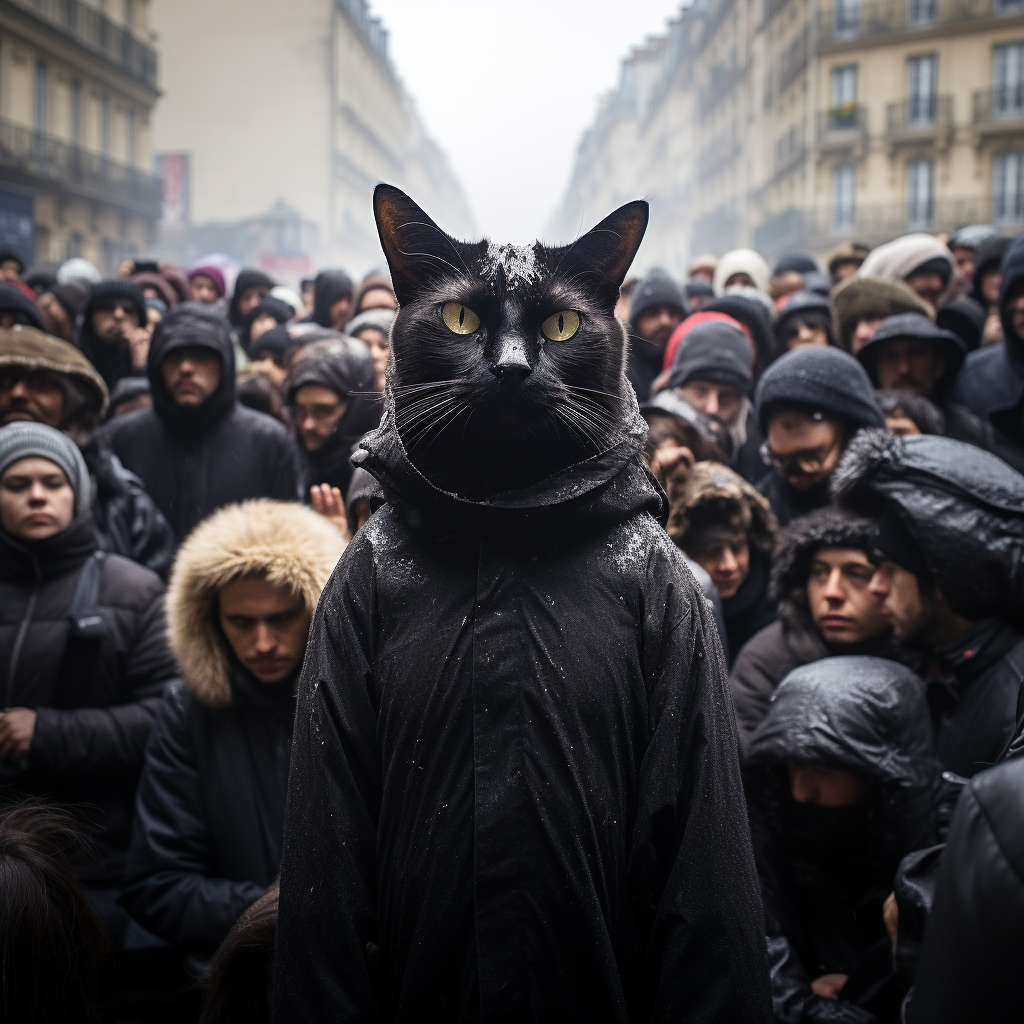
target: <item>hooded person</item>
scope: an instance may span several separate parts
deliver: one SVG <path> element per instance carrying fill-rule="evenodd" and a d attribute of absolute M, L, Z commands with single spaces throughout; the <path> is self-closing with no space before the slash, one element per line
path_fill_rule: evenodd
<path fill-rule="evenodd" d="M 99 373 L 109 391 L 121 377 L 133 376 L 141 369 L 133 355 L 133 344 L 138 344 L 140 328 L 145 328 L 148 321 L 145 298 L 139 286 L 125 279 L 113 279 L 99 282 L 91 288 L 82 315 L 77 338 L 77 346 Z"/>
<path fill-rule="evenodd" d="M 815 292 L 801 290 L 793 293 L 775 315 L 772 325 L 775 343 L 774 358 L 803 345 L 837 345 L 833 330 L 832 306 L 828 298 Z"/>
<path fill-rule="evenodd" d="M 387 364 L 390 356 L 390 331 L 397 314 L 396 310 L 375 307 L 356 314 L 346 326 L 346 334 L 363 341 L 368 347 L 375 366 L 376 390 L 383 392 L 385 385 Z"/>
<path fill-rule="evenodd" d="M 131 827 L 134 795 L 152 719 L 163 688 L 177 674 L 165 637 L 163 583 L 154 573 L 120 556 L 100 551 L 90 514 L 90 475 L 78 447 L 60 431 L 38 423 L 18 422 L 0 429 L 0 662 L 4 667 L 4 711 L 0 718 L 0 797 L 4 799 L 44 798 L 74 808 L 92 842 L 74 862 L 90 901 L 101 917 L 114 947 L 122 946 L 127 919 L 116 905 Z"/>
<path fill-rule="evenodd" d="M 138 924 L 194 961 L 207 961 L 242 913 L 267 891 L 279 871 L 295 692 L 311 620 L 322 590 L 345 546 L 342 536 L 326 519 L 297 504 L 258 500 L 223 508 L 199 526 L 180 548 L 168 591 L 168 634 L 182 680 L 169 688 L 157 711 L 138 790 L 136 818 L 125 873 L 124 905 Z"/>
<path fill-rule="evenodd" d="M 371 310 L 389 310 L 396 313 L 398 305 L 394 290 L 390 278 L 386 273 L 372 272 L 365 276 L 354 295 L 352 313 L 354 317 Z"/>
<path fill-rule="evenodd" d="M 747 840 L 722 655 L 704 598 L 657 519 L 665 500 L 640 458 L 645 431 L 624 373 L 625 335 L 613 307 L 646 225 L 647 203 L 631 202 L 565 248 L 490 246 L 451 240 L 400 190 L 379 184 L 374 199 L 379 231 L 400 302 L 382 426 L 362 442 L 356 459 L 380 482 L 388 499 L 351 542 L 317 606 L 300 686 L 288 798 L 275 971 L 275 1019 L 280 1023 L 385 1017 L 399 1024 L 430 1019 L 584 1019 L 600 1024 L 636 1020 L 770 1021 L 763 927 Z M 538 413 L 583 386 L 613 395 L 603 407 L 606 439 L 590 448 Z M 416 431 L 424 373 L 448 386 L 457 364 L 462 406 L 440 407 L 463 418 L 439 437 L 437 419 Z M 551 295 L 572 306 L 552 315 Z"/>
<path fill-rule="evenodd" d="M 770 284 L 771 272 L 769 265 L 759 253 L 750 248 L 737 248 L 727 252 L 718 260 L 714 274 L 713 285 L 716 296 L 721 296 L 733 289 L 741 287 L 752 287 L 767 295 Z"/>
<path fill-rule="evenodd" d="M 41 293 L 37 301 L 44 320 L 46 332 L 72 344 L 75 342 L 77 325 L 88 296 L 85 290 L 76 285 L 55 285 Z"/>
<path fill-rule="evenodd" d="M 866 258 L 858 273 L 861 278 L 876 278 L 903 282 L 934 309 L 938 309 L 953 296 L 956 289 L 955 262 L 949 248 L 933 235 L 922 233 L 910 233 L 877 247 Z"/>
<path fill-rule="evenodd" d="M 178 295 L 175 289 L 167 279 L 161 273 L 154 271 L 146 271 L 130 275 L 130 281 L 139 287 L 146 299 L 158 299 L 164 304 L 165 310 L 178 304 Z"/>
<path fill-rule="evenodd" d="M 702 312 L 706 313 L 717 312 L 722 313 L 738 321 L 753 343 L 756 356 L 753 371 L 755 383 L 773 359 L 773 337 L 769 307 L 737 289 L 716 298 L 702 307 Z"/>
<path fill-rule="evenodd" d="M 778 609 L 778 618 L 751 638 L 739 652 L 729 676 L 742 750 L 766 714 L 777 686 L 793 669 L 832 656 L 861 654 L 900 660 L 913 666 L 915 659 L 893 638 L 891 622 L 882 614 L 882 601 L 868 589 L 878 563 L 874 551 L 875 521 L 837 508 L 822 508 L 794 522 L 779 535 L 772 562 L 769 596 Z"/>
<path fill-rule="evenodd" d="M 686 317 L 686 301 L 682 290 L 664 270 L 655 267 L 637 283 L 630 296 L 629 328 L 631 337 L 627 370 L 627 375 L 639 402 L 645 402 L 651 397 L 652 387 L 662 368 L 665 350 L 671 335 Z"/>
<path fill-rule="evenodd" d="M 254 346 L 263 335 L 274 328 L 287 324 L 294 319 L 295 311 L 287 302 L 267 296 L 249 308 L 242 318 L 238 327 L 238 338 L 243 351 L 251 357 L 254 350 Z"/>
<path fill-rule="evenodd" d="M 35 301 L 22 293 L 19 289 L 8 283 L 0 283 L 0 328 L 8 328 L 18 325 L 30 326 L 39 330 L 43 330 L 43 321 L 40 309 Z"/>
<path fill-rule="evenodd" d="M 975 255 L 975 267 L 968 299 L 976 304 L 983 315 L 983 324 L 979 346 L 995 344 L 1005 339 L 1001 321 L 999 300 L 1002 274 L 1002 260 L 1014 238 L 1007 236 L 996 236 L 981 242 Z"/>
<path fill-rule="evenodd" d="M 167 577 L 176 543 L 170 527 L 147 493 L 140 478 L 126 470 L 97 429 L 108 405 L 107 389 L 99 375 L 80 351 L 63 341 L 27 327 L 0 330 L 0 428 L 22 421 L 36 422 L 61 430 L 79 446 L 91 478 L 92 521 L 101 549 L 123 556 Z"/>
<path fill-rule="evenodd" d="M 293 362 L 283 389 L 283 397 L 294 425 L 296 456 L 299 467 L 299 488 L 304 501 L 310 502 L 310 487 L 326 484 L 346 494 L 354 471 L 350 457 L 361 438 L 380 424 L 380 404 L 371 397 L 375 387 L 374 364 L 364 343 L 340 334 L 336 339 L 314 342 L 304 347 Z"/>
<path fill-rule="evenodd" d="M 837 286 L 832 295 L 836 334 L 839 347 L 855 356 L 886 318 L 903 313 L 916 313 L 935 319 L 934 310 L 902 282 L 872 278 L 850 277 Z"/>
<path fill-rule="evenodd" d="M 223 270 L 218 266 L 211 264 L 204 264 L 193 268 L 188 272 L 189 292 L 189 301 L 200 305 L 213 306 L 219 310 L 223 309 L 227 291 L 227 286 Z"/>
<path fill-rule="evenodd" d="M 764 898 L 776 1020 L 793 1024 L 897 1024 L 904 993 L 894 974 L 891 944 L 883 920 L 883 907 L 902 857 L 934 840 L 932 810 L 938 774 L 921 680 L 909 669 L 888 659 L 860 656 L 826 658 L 793 670 L 780 684 L 765 717 L 751 738 L 745 775 L 752 830 Z"/>
<path fill-rule="evenodd" d="M 829 277 L 833 286 L 837 286 L 849 278 L 856 275 L 858 270 L 871 251 L 870 246 L 862 243 L 848 241 L 839 244 L 828 253 L 825 259 Z"/>
<path fill-rule="evenodd" d="M 234 349 L 229 324 L 216 311 L 190 302 L 174 307 L 156 329 L 149 350 L 147 370 L 154 405 L 116 418 L 102 429 L 123 466 L 143 480 L 147 491 L 170 524 L 179 544 L 195 525 L 216 509 L 248 498 L 269 497 L 287 500 L 297 497 L 294 457 L 289 439 L 282 425 L 266 415 L 241 406 L 237 399 Z"/>
<path fill-rule="evenodd" d="M 103 276 L 93 263 L 81 257 L 74 257 L 61 264 L 57 271 L 57 284 L 74 284 L 88 291 L 103 280 Z"/>
<path fill-rule="evenodd" d="M 314 285 L 314 296 L 313 311 L 307 320 L 324 328 L 341 331 L 351 316 L 354 287 L 351 279 L 347 273 L 341 269 L 323 270 L 317 274 Z"/>
<path fill-rule="evenodd" d="M 781 526 L 830 503 L 829 480 L 848 442 L 864 427 L 885 427 L 885 420 L 864 367 L 846 353 L 832 347 L 802 346 L 785 355 L 770 366 L 758 384 L 754 407 L 762 434 L 767 438 L 761 450 L 765 463 L 773 468 L 757 486 L 767 498 Z"/>
<path fill-rule="evenodd" d="M 977 251 L 983 243 L 996 236 L 996 230 L 991 224 L 974 224 L 957 230 L 949 239 L 948 247 L 954 258 L 959 286 L 962 292 L 966 291 L 971 285 L 976 265 Z"/>
<path fill-rule="evenodd" d="M 269 275 L 260 270 L 252 268 L 243 268 L 237 275 L 228 309 L 228 320 L 236 330 L 240 330 L 247 315 L 269 295 L 276 283 Z"/>
<path fill-rule="evenodd" d="M 966 778 L 996 761 L 1016 731 L 1019 703 L 1024 697 L 1024 575 L 1019 568 L 1024 558 L 1024 477 L 993 455 L 952 439 L 927 435 L 900 438 L 883 431 L 865 431 L 851 442 L 834 476 L 833 487 L 837 502 L 879 520 L 875 546 L 881 560 L 870 587 L 879 597 L 900 641 L 922 652 L 937 751 L 944 768 Z"/>
<path fill-rule="evenodd" d="M 935 322 L 940 328 L 951 331 L 959 337 L 968 352 L 973 351 L 980 347 L 986 320 L 986 313 L 982 306 L 967 296 L 948 302 L 937 314 Z"/>
<path fill-rule="evenodd" d="M 744 643 L 775 619 L 775 605 L 768 595 L 768 583 L 777 525 L 767 502 L 748 482 L 727 467 L 713 462 L 697 463 L 673 504 L 667 526 L 669 535 L 687 556 L 698 563 L 711 578 L 721 599 L 725 626 L 725 645 L 730 666 Z"/>

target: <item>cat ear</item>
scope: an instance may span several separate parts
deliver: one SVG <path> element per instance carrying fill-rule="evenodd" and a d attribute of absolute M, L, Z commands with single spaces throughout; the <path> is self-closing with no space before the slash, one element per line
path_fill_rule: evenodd
<path fill-rule="evenodd" d="M 600 291 L 615 295 L 611 300 L 613 305 L 618 296 L 618 291 L 642 242 L 649 219 L 649 204 L 643 200 L 635 200 L 617 209 L 569 247 L 565 262 L 571 263 L 576 273 L 587 273 L 598 276 Z"/>
<path fill-rule="evenodd" d="M 417 204 L 398 188 L 385 184 L 377 184 L 373 198 L 374 212 L 381 244 L 389 266 L 396 295 L 401 305 L 411 300 L 423 286 L 440 275 L 454 271 L 458 272 L 463 265 L 456 241 L 443 232 Z"/>

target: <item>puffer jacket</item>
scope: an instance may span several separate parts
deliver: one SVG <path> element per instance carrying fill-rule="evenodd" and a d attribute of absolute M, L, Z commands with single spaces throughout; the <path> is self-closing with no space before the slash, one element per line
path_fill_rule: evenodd
<path fill-rule="evenodd" d="M 0 785 L 8 796 L 36 795 L 79 807 L 92 841 L 92 854 L 78 864 L 82 880 L 89 884 L 114 887 L 120 883 L 133 815 L 134 793 L 152 720 L 165 685 L 176 677 L 176 669 L 165 636 L 163 583 L 154 573 L 114 553 L 97 557 L 97 541 L 91 520 L 86 516 L 49 540 L 23 543 L 0 528 L 0 673 L 3 707 L 25 706 L 37 710 L 35 734 L 25 763 L 0 765 Z M 99 561 L 98 623 L 83 628 L 94 635 L 72 635 L 72 601 L 80 575 L 90 559 Z"/>
<path fill-rule="evenodd" d="M 861 656 L 827 658 L 795 670 L 779 685 L 768 713 L 752 737 L 747 760 L 746 777 L 752 829 L 765 904 L 776 1020 L 788 1024 L 896 1022 L 903 993 L 893 974 L 891 950 L 881 915 L 901 856 L 928 843 L 933 836 L 932 803 L 941 772 L 934 756 L 922 682 L 912 671 L 890 660 Z M 826 808 L 796 803 L 790 791 L 788 764 L 829 766 L 850 772 L 872 783 L 872 800 L 866 807 Z M 829 972 L 850 975 L 837 1001 L 814 995 L 809 982 Z"/>

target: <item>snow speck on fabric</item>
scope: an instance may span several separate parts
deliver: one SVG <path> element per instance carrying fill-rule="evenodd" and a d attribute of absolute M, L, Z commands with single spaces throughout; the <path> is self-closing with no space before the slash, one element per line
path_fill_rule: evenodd
<path fill-rule="evenodd" d="M 484 274 L 493 282 L 497 280 L 499 267 L 503 270 L 506 287 L 509 291 L 515 291 L 518 287 L 531 285 L 537 281 L 540 275 L 534 248 L 529 246 L 500 245 L 489 241 L 487 252 L 483 259 Z"/>

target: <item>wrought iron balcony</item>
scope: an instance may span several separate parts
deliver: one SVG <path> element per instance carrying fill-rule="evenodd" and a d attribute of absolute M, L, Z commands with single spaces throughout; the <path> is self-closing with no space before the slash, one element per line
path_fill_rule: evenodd
<path fill-rule="evenodd" d="M 818 144 L 821 149 L 830 150 L 852 148 L 866 143 L 868 134 L 868 122 L 867 109 L 864 105 L 849 103 L 819 112 L 817 116 L 817 134 Z"/>
<path fill-rule="evenodd" d="M 819 29 L 819 38 L 826 43 L 836 43 L 873 36 L 917 31 L 935 26 L 943 26 L 1024 12 L 1024 2 L 1020 0 L 830 0 L 821 6 Z"/>
<path fill-rule="evenodd" d="M 131 32 L 117 25 L 96 9 L 76 0 L 4 0 L 5 5 L 13 6 L 31 14 L 96 55 L 112 63 L 128 74 L 155 90 L 157 83 L 157 56 L 155 50 L 136 39 Z"/>
<path fill-rule="evenodd" d="M 885 140 L 891 144 L 929 140 L 944 142 L 953 131 L 953 96 L 932 94 L 917 96 L 887 105 Z"/>
<path fill-rule="evenodd" d="M 999 87 L 993 89 L 975 92 L 973 98 L 972 124 L 975 131 L 982 134 L 1024 133 L 1024 82 L 1015 85 Z"/>
<path fill-rule="evenodd" d="M 159 178 L 130 166 L 0 118 L 0 166 L 6 179 L 20 179 L 27 185 L 47 184 L 69 194 L 102 202 L 155 219 L 159 214 L 162 197 L 162 183 Z"/>

